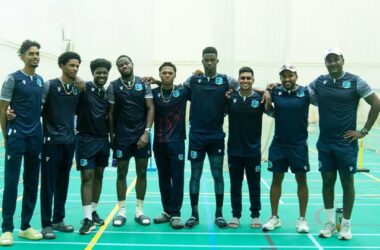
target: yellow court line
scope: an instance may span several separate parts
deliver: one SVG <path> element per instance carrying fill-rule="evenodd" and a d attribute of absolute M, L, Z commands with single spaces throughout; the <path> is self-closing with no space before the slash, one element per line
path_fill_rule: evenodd
<path fill-rule="evenodd" d="M 380 182 L 380 178 L 378 178 L 370 174 L 363 172 L 361 173 L 363 174 L 374 180 L 378 182 Z"/>
<path fill-rule="evenodd" d="M 100 238 L 103 233 L 115 215 L 118 210 L 118 205 L 117 203 L 106 219 L 104 225 L 100 227 L 98 231 L 89 243 L 85 249 L 86 250 L 92 250 L 95 245 Z M 126 196 L 128 196 L 132 189 L 136 184 L 136 182 L 137 178 L 136 177 L 128 188 L 126 192 Z"/>

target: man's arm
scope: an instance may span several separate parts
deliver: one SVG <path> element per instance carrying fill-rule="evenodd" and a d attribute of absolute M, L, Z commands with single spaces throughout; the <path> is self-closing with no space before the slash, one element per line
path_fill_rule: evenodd
<path fill-rule="evenodd" d="M 108 114 L 109 129 L 110 141 L 111 145 L 113 145 L 114 141 L 114 104 L 111 104 L 109 109 Z"/>
<path fill-rule="evenodd" d="M 141 136 L 137 144 L 138 149 L 139 148 L 142 148 L 146 146 L 148 143 L 150 134 L 150 130 L 153 124 L 154 118 L 154 105 L 153 98 L 146 98 L 147 116 L 146 129 L 142 135 Z"/>
<path fill-rule="evenodd" d="M 4 145 L 6 145 L 6 130 L 7 120 L 7 116 L 6 112 L 9 106 L 10 101 L 0 100 L 0 121 L 2 133 L 4 141 Z"/>

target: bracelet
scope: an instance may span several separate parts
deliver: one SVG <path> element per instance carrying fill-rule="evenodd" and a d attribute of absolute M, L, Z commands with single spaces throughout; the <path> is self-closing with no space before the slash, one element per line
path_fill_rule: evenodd
<path fill-rule="evenodd" d="M 360 131 L 363 135 L 364 136 L 368 135 L 368 131 L 369 132 L 366 128 L 362 128 Z"/>

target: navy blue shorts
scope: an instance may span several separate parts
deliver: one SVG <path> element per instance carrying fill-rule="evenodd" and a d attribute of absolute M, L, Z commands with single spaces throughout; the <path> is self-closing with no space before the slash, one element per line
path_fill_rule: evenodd
<path fill-rule="evenodd" d="M 119 160 L 130 160 L 130 158 L 134 157 L 138 159 L 147 159 L 151 157 L 151 144 L 150 139 L 145 147 L 139 149 L 137 148 L 137 144 L 138 140 L 134 141 L 126 142 L 122 144 L 115 145 L 114 150 L 114 154 L 113 158 Z"/>
<path fill-rule="evenodd" d="M 108 166 L 109 157 L 110 153 L 110 146 L 108 138 L 98 138 L 86 136 L 80 136 L 78 135 L 77 139 L 75 155 L 76 155 L 77 170 L 92 169 L 99 167 L 104 167 Z"/>
<path fill-rule="evenodd" d="M 324 172 L 330 171 L 334 171 L 338 170 L 339 172 L 346 173 L 355 173 L 357 170 L 358 142 L 356 141 L 352 143 L 344 142 L 324 142 L 319 139 L 317 143 L 319 166 L 319 171 Z"/>
<path fill-rule="evenodd" d="M 188 160 L 193 161 L 204 161 L 206 154 L 206 153 L 210 156 L 224 156 L 225 147 L 224 140 L 224 136 L 221 138 L 216 137 L 212 136 L 208 136 L 207 134 L 201 134 L 193 132 L 190 132 L 189 137 L 189 139 Z"/>
<path fill-rule="evenodd" d="M 268 170 L 275 173 L 283 173 L 287 172 L 290 167 L 291 173 L 301 173 L 310 171 L 310 168 L 308 152 L 308 145 L 290 146 L 283 146 L 276 143 L 272 142 L 269 149 L 268 166 Z"/>

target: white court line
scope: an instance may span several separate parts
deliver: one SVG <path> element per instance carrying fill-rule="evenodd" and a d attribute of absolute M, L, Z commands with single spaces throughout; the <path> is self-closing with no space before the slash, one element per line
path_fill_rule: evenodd
<path fill-rule="evenodd" d="M 310 240 L 311 240 L 317 249 L 322 250 L 323 250 L 323 248 L 313 236 L 313 235 L 308 233 L 307 235 Z"/>
<path fill-rule="evenodd" d="M 270 187 L 268 183 L 265 179 L 261 177 L 261 181 L 268 190 L 270 191 Z M 280 205 L 284 205 L 284 203 L 280 197 L 279 203 Z"/>

